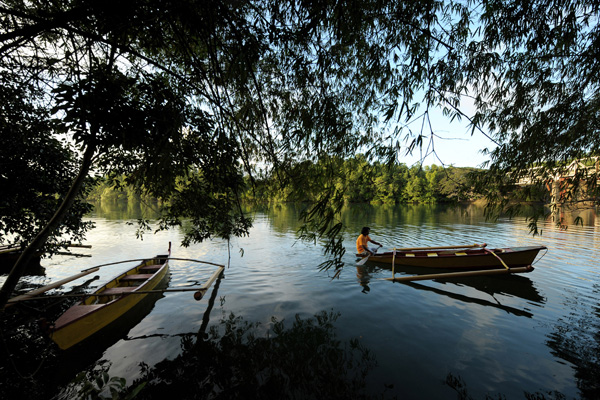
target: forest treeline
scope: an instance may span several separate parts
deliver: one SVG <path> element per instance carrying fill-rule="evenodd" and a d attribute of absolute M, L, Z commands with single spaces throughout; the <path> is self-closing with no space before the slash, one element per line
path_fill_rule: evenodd
<path fill-rule="evenodd" d="M 426 166 L 415 165 L 410 167 L 403 163 L 395 164 L 369 163 L 364 156 L 358 155 L 352 158 L 344 160 L 334 158 L 325 162 L 335 163 L 336 176 L 332 177 L 324 175 L 325 165 L 308 161 L 296 165 L 287 177 L 256 179 L 254 185 L 244 192 L 243 199 L 249 202 L 260 202 L 267 198 L 272 202 L 316 201 L 321 193 L 335 185 L 336 192 L 343 193 L 343 198 L 346 203 L 396 204 L 407 203 L 427 203 L 472 201 L 478 198 L 469 182 L 469 174 L 479 170 L 475 168 L 441 167 L 436 165 Z M 305 182 L 296 182 L 302 176 Z"/>
<path fill-rule="evenodd" d="M 308 161 L 297 165 L 285 174 L 273 174 L 267 177 L 245 177 L 246 185 L 240 196 L 243 202 L 248 204 L 263 203 L 313 202 L 326 190 L 331 189 L 332 185 L 343 194 L 345 203 L 401 204 L 406 203 L 432 203 L 474 201 L 478 198 L 469 182 L 469 174 L 479 170 L 475 168 L 443 167 L 434 165 L 428 166 L 397 164 L 388 165 L 380 163 L 369 163 L 364 156 L 359 155 L 350 159 L 327 161 L 337 163 L 336 176 L 332 177 L 324 174 L 325 166 Z M 114 189 L 106 181 L 102 181 L 88 194 L 88 200 L 94 202 L 107 202 L 122 201 L 156 203 L 156 199 L 136 192 L 132 187 L 124 186 L 118 190 Z"/>

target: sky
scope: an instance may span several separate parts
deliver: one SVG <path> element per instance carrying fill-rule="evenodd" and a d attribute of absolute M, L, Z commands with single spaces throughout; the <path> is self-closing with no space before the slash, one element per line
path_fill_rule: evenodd
<path fill-rule="evenodd" d="M 402 156 L 398 161 L 410 166 L 422 160 L 424 166 L 434 164 L 440 166 L 471 167 L 481 168 L 483 163 L 490 160 L 488 155 L 482 154 L 481 150 L 485 148 L 492 150 L 497 146 L 485 134 L 477 130 L 472 133 L 468 125 L 468 121 L 464 118 L 460 121 L 455 120 L 451 122 L 449 117 L 443 115 L 441 110 L 435 109 L 429 111 L 431 125 L 435 135 L 433 142 L 434 155 L 431 151 L 429 139 L 423 142 L 423 148 L 414 150 L 412 156 Z M 475 110 L 473 106 L 466 101 L 462 111 L 469 114 L 474 114 Z M 420 131 L 423 119 L 419 119 L 409 126 L 414 131 Z M 428 127 L 424 132 L 429 135 Z"/>
<path fill-rule="evenodd" d="M 399 161 L 409 165 L 409 166 L 422 160 L 424 165 L 439 165 L 461 167 L 481 167 L 484 162 L 489 160 L 489 156 L 482 154 L 481 150 L 485 148 L 492 150 L 496 145 L 482 133 L 476 130 L 471 137 L 471 132 L 466 123 L 458 122 L 450 123 L 442 117 L 440 118 L 432 119 L 432 126 L 436 135 L 433 141 L 433 147 L 436 154 L 431 154 L 431 149 L 428 150 L 429 141 L 423 142 L 423 148 L 414 150 L 412 156 L 404 156 Z"/>

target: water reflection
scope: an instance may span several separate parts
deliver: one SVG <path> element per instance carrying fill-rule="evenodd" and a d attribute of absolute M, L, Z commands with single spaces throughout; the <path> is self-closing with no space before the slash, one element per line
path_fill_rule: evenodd
<path fill-rule="evenodd" d="M 435 279 L 431 281 L 447 285 L 465 286 L 487 294 L 492 297 L 499 295 L 505 295 L 520 298 L 539 305 L 544 304 L 546 299 L 541 295 L 527 276 L 514 274 L 516 275 L 483 276 L 463 277 L 459 279 Z M 389 264 L 381 263 L 371 263 L 371 265 L 356 266 L 358 281 L 364 292 L 370 292 L 369 283 L 374 277 L 381 278 L 384 272 L 386 273 L 384 277 L 391 277 L 392 268 Z M 395 270 L 397 275 L 423 275 L 432 273 L 432 269 L 404 266 L 396 266 Z M 451 270 L 435 269 L 434 273 L 455 272 Z"/>
<path fill-rule="evenodd" d="M 600 299 L 600 284 L 594 283 L 593 300 L 589 311 L 586 306 L 590 301 L 587 293 L 573 292 L 566 302 L 565 306 L 570 308 L 570 312 L 553 323 L 553 331 L 547 335 L 547 345 L 556 356 L 572 365 L 575 372 L 575 377 L 581 398 L 593 400 L 600 399 L 600 302 L 596 299 Z"/>
<path fill-rule="evenodd" d="M 156 219 L 160 217 L 159 204 L 155 202 L 130 201 L 126 200 L 118 200 L 93 203 L 94 209 L 91 215 L 97 217 L 101 217 L 110 220 L 152 219 Z"/>
<path fill-rule="evenodd" d="M 271 317 L 272 326 L 265 336 L 257 336 L 258 322 L 248 322 L 232 313 L 222 319 L 207 332 L 210 314 L 214 306 L 221 278 L 216 283 L 197 335 L 186 335 L 181 342 L 182 353 L 173 360 L 165 359 L 151 368 L 142 364 L 143 374 L 132 386 L 146 382 L 146 388 L 135 398 L 146 399 L 157 399 L 168 398 L 175 390 L 180 398 L 253 398 L 270 399 L 293 398 L 372 398 L 366 392 L 366 376 L 376 363 L 371 353 L 356 340 L 344 344 L 336 338 L 335 323 L 340 313 L 322 311 L 311 318 L 304 319 L 296 316 L 291 327 L 285 325 L 285 321 Z M 375 398 L 384 398 L 380 394 Z"/>
<path fill-rule="evenodd" d="M 466 303 L 475 304 L 483 306 L 496 308 L 517 316 L 532 318 L 533 314 L 527 311 L 504 305 L 494 298 L 496 301 L 494 302 L 482 299 L 472 297 L 443 290 L 435 287 L 431 287 L 414 282 L 393 282 L 406 285 L 418 290 L 427 291 Z"/>
<path fill-rule="evenodd" d="M 67 383 L 81 367 L 87 365 L 95 359 L 89 358 L 91 351 L 90 347 L 75 355 L 77 360 L 87 357 L 82 363 L 76 363 L 72 355 L 59 351 L 57 346 L 52 342 L 44 328 L 44 322 L 54 320 L 79 299 L 69 298 L 66 299 L 38 300 L 19 303 L 10 308 L 10 312 L 0 312 L 0 335 L 3 344 L 0 348 L 0 370 L 2 393 L 4 399 L 48 399 L 54 396 L 57 386 Z M 97 275 L 76 286 L 65 294 L 79 294 L 86 290 L 94 281 L 99 280 Z M 27 285 L 28 290 L 38 288 L 42 285 Z"/>
<path fill-rule="evenodd" d="M 408 225 L 415 226 L 441 224 L 455 224 L 457 220 L 464 224 L 479 223 L 483 220 L 483 207 L 470 204 L 466 205 L 415 204 L 398 206 L 390 205 L 353 204 L 342 207 L 340 221 L 346 226 L 346 232 L 352 235 L 360 233 L 362 227 L 368 220 L 368 225 L 375 228 L 389 226 L 392 222 L 396 225 Z M 245 210 L 250 213 L 260 212 L 267 216 L 271 224 L 271 228 L 277 232 L 284 233 L 297 230 L 301 224 L 298 218 L 302 210 L 306 209 L 307 205 L 301 204 L 279 204 L 264 210 L 249 209 Z"/>
<path fill-rule="evenodd" d="M 302 206 L 283 206 L 257 213 L 251 237 L 232 240 L 232 245 L 244 249 L 243 255 L 223 242 L 212 241 L 176 249 L 177 256 L 221 262 L 231 258 L 231 267 L 218 289 L 228 300 L 219 307 L 219 296 L 214 290 L 207 306 L 185 296 L 169 295 L 159 301 L 151 313 L 122 340 L 108 349 L 89 369 L 110 364 L 108 374 L 126 378 L 128 383 L 157 376 L 159 386 L 145 388 L 152 393 L 167 393 L 175 387 L 159 380 L 171 378 L 190 391 L 201 385 L 200 394 L 214 384 L 214 397 L 238 394 L 246 381 L 267 391 L 285 378 L 277 372 L 272 373 L 263 353 L 274 352 L 273 368 L 293 375 L 307 373 L 288 363 L 311 363 L 306 357 L 313 354 L 324 368 L 338 369 L 337 359 L 343 357 L 331 343 L 337 332 L 340 348 L 350 349 L 349 338 L 358 336 L 378 358 L 366 381 L 370 394 L 377 394 L 383 384 L 396 383 L 390 393 L 401 398 L 450 398 L 439 387 L 449 371 L 464 379 L 475 399 L 504 392 L 507 398 L 522 398 L 523 390 L 563 392 L 567 398 L 592 398 L 598 380 L 600 276 L 600 239 L 598 225 L 589 225 L 592 213 L 584 218 L 584 225 L 561 229 L 551 221 L 544 222 L 542 237 L 532 237 L 524 219 L 485 221 L 481 206 L 369 206 L 345 207 L 341 216 L 347 224 L 345 267 L 338 279 L 330 280 L 332 273 L 319 272 L 316 266 L 324 259 L 321 247 L 297 244 L 295 233 L 299 225 L 297 217 Z M 397 285 L 380 279 L 392 275 L 387 265 L 371 264 L 356 268 L 353 255 L 357 233 L 363 225 L 372 226 L 374 238 L 387 249 L 401 244 L 427 246 L 488 242 L 489 247 L 545 245 L 550 249 L 531 274 L 496 277 L 474 277 L 459 281 L 449 280 Z M 126 224 L 141 215 L 128 215 L 126 206 L 121 221 L 115 213 L 99 218 L 105 210 L 96 210 L 97 228 L 90 235 L 92 265 L 139 256 L 171 239 L 176 244 L 182 235 L 177 231 L 163 232 L 135 241 L 135 227 Z M 80 260 L 52 260 L 54 264 L 46 264 L 48 279 L 60 279 L 87 266 Z M 182 286 L 203 279 L 204 272 L 184 263 L 173 270 L 172 284 Z M 314 345 L 316 335 L 326 340 L 323 350 L 329 350 L 334 362 L 294 341 L 303 342 L 305 334 Z M 22 348 L 32 360 L 39 355 L 19 342 L 11 347 L 13 353 Z M 318 311 L 331 307 L 343 315 L 337 320 L 328 313 L 324 317 Z M 333 382 L 345 382 L 353 372 L 340 370 Z M 243 383 L 242 360 L 255 370 Z M 308 381 L 319 387 L 325 381 L 307 372 Z M 38 375 L 39 381 L 57 389 L 50 376 Z M 349 395 L 345 388 L 337 395 L 323 389 L 322 396 Z M 355 353 L 355 366 L 361 370 L 361 352 Z M 69 367 L 56 362 L 44 371 Z M 231 368 L 219 378 L 220 364 Z M 146 363 L 144 377 L 140 376 L 140 363 Z M 37 398 L 52 398 L 49 390 Z M 106 271 L 106 280 L 116 274 Z M 227 392 L 229 383 L 236 388 Z M 400 273 L 422 273 L 404 270 Z"/>
<path fill-rule="evenodd" d="M 600 218 L 598 218 L 598 210 L 590 207 L 583 208 L 573 207 L 559 207 L 555 212 L 551 213 L 549 220 L 556 223 L 563 225 L 563 226 L 574 225 L 578 223 L 583 226 L 600 226 Z"/>
<path fill-rule="evenodd" d="M 374 269 L 374 267 L 370 266 L 361 265 L 356 267 L 357 273 L 357 277 L 360 285 L 363 289 L 362 288 L 362 293 L 367 293 L 371 291 L 369 284 L 372 279 L 371 273 Z"/>

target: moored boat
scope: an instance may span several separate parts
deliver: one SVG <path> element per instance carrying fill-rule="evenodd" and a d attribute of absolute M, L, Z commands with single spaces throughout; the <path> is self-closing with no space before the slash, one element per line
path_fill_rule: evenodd
<path fill-rule="evenodd" d="M 50 328 L 50 337 L 61 349 L 66 350 L 116 323 L 145 300 L 147 296 L 151 295 L 153 290 L 163 287 L 168 279 L 169 265 L 168 261 L 171 252 L 170 243 L 168 254 L 159 255 L 143 261 L 134 267 L 121 274 L 101 287 L 78 303 L 65 311 Z"/>
<path fill-rule="evenodd" d="M 544 246 L 535 246 L 487 249 L 485 244 L 480 245 L 438 247 L 405 249 L 398 249 L 381 253 L 377 253 L 368 257 L 368 262 L 376 262 L 417 267 L 461 270 L 511 268 L 526 267 L 532 265 L 539 252 L 548 249 Z"/>

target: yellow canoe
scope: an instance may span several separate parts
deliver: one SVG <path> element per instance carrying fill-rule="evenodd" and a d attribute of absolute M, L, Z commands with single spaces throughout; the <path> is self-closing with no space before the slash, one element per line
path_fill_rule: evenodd
<path fill-rule="evenodd" d="M 170 247 L 167 255 L 158 255 L 139 264 L 118 276 L 63 313 L 50 328 L 50 337 L 61 349 L 66 350 L 114 324 L 127 313 L 143 302 L 145 298 L 151 294 L 147 292 L 164 286 L 168 280 L 168 273 L 169 269 L 168 260 L 171 252 Z"/>

